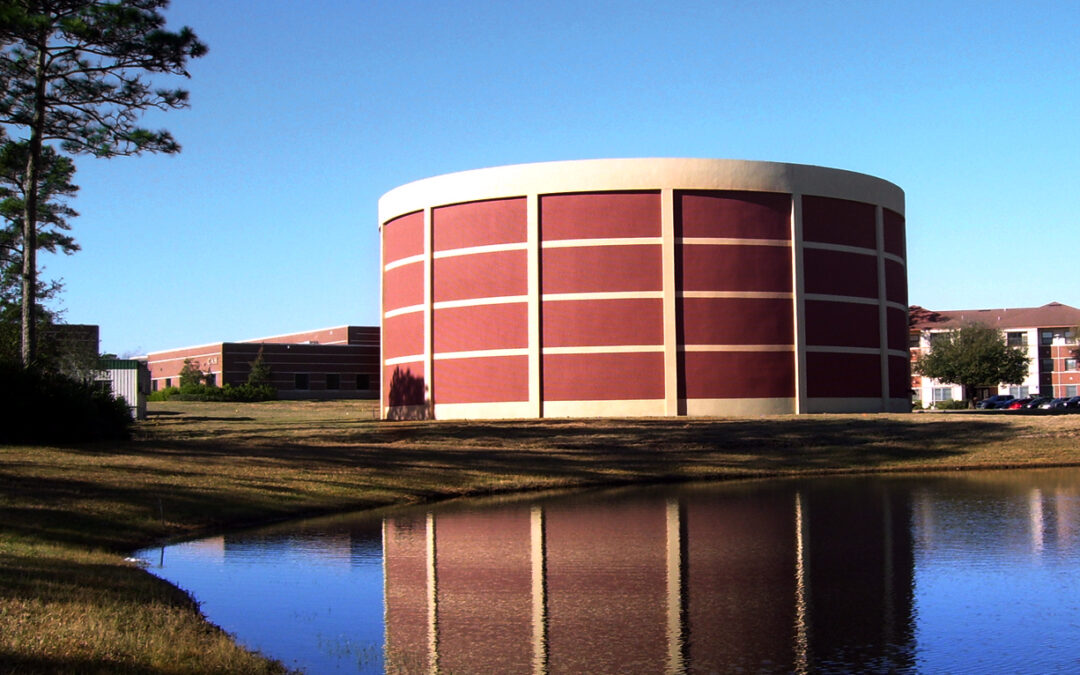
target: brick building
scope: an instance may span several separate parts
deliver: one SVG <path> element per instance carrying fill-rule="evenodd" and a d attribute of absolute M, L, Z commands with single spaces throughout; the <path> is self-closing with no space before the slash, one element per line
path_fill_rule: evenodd
<path fill-rule="evenodd" d="M 250 369 L 260 350 L 271 371 L 271 382 L 282 399 L 330 398 L 376 398 L 378 390 L 379 327 L 340 326 L 331 328 L 261 338 L 237 342 L 221 342 L 149 353 L 145 358 L 150 370 L 152 391 L 179 385 L 179 376 L 186 360 L 190 359 L 207 377 L 208 382 L 219 386 L 225 384 L 238 385 L 246 382 Z"/>

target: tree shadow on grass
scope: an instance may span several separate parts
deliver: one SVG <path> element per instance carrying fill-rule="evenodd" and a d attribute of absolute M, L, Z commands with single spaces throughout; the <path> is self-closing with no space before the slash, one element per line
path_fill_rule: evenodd
<path fill-rule="evenodd" d="M 656 419 L 372 423 L 325 424 L 295 436 L 269 424 L 249 425 L 224 437 L 214 431 L 195 438 L 177 437 L 172 431 L 198 430 L 198 425 L 165 429 L 130 443 L 71 447 L 62 452 L 93 458 L 112 454 L 118 461 L 102 471 L 60 468 L 45 474 L 0 461 L 0 493 L 10 496 L 9 506 L 0 511 L 0 529 L 61 543 L 105 547 L 120 551 L 165 537 L 349 508 L 436 499 L 503 489 L 678 481 L 716 477 L 780 475 L 797 471 L 869 470 L 902 464 L 916 467 L 963 455 L 971 447 L 1006 440 L 1015 434 L 1015 427 L 977 419 L 921 421 L 869 416 L 718 420 Z"/>

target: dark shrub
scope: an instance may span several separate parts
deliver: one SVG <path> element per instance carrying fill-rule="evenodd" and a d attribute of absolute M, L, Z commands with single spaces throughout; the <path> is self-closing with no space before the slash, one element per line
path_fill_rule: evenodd
<path fill-rule="evenodd" d="M 0 443 L 53 443 L 124 439 L 128 437 L 132 418 L 128 404 L 121 398 L 117 398 L 93 385 L 80 382 L 59 374 L 44 372 L 35 368 L 24 368 L 17 363 L 0 363 L 0 411 L 4 419 L 0 423 Z"/>

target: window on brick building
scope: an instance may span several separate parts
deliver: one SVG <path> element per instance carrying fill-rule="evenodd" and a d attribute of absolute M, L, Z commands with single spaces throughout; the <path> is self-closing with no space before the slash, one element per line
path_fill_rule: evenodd
<path fill-rule="evenodd" d="M 1046 346 L 1073 343 L 1077 340 L 1073 330 L 1069 329 L 1053 329 L 1051 330 L 1045 330 L 1041 331 L 1041 340 L 1040 344 Z"/>
<path fill-rule="evenodd" d="M 1007 332 L 1007 342 L 1009 347 L 1027 347 L 1028 343 L 1028 337 L 1026 332 Z"/>
<path fill-rule="evenodd" d="M 336 390 L 340 389 L 340 374 L 326 374 L 326 388 L 329 390 Z"/>
<path fill-rule="evenodd" d="M 1078 385 L 1066 385 L 1064 388 L 1064 396 L 1069 397 L 1078 396 Z"/>
<path fill-rule="evenodd" d="M 1051 358 L 1040 358 L 1040 370 L 1043 372 L 1052 372 L 1054 369 L 1054 360 Z"/>
<path fill-rule="evenodd" d="M 1070 371 L 1074 371 L 1078 370 L 1078 358 L 1065 358 L 1065 370 Z"/>
<path fill-rule="evenodd" d="M 356 389 L 361 390 L 368 390 L 371 388 L 370 381 L 370 376 L 367 374 L 356 374 Z"/>
<path fill-rule="evenodd" d="M 304 373 L 298 373 L 294 375 L 294 389 L 301 390 L 305 390 L 309 389 L 309 381 L 308 374 Z"/>

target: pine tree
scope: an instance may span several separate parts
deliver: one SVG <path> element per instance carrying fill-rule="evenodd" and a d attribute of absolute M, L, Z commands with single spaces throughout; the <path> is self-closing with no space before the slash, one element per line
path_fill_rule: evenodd
<path fill-rule="evenodd" d="M 14 360 L 20 359 L 21 280 L 24 252 L 23 226 L 24 204 L 24 176 L 28 143 L 9 142 L 0 147 L 0 358 Z M 71 255 L 80 249 L 70 234 L 68 219 L 78 215 L 64 200 L 75 195 L 78 189 L 71 181 L 75 166 L 70 159 L 45 146 L 42 159 L 42 170 L 39 181 L 39 213 L 37 249 L 53 253 L 60 252 Z M 44 282 L 39 279 L 36 283 L 34 317 L 39 329 L 45 329 L 59 318 L 46 307 L 45 302 L 58 294 L 63 285 L 58 281 Z"/>
<path fill-rule="evenodd" d="M 67 153 L 109 157 L 155 152 L 176 153 L 180 147 L 167 131 L 153 131 L 137 126 L 140 112 L 150 109 L 166 110 L 188 107 L 188 93 L 182 89 L 154 89 L 146 78 L 147 74 L 188 76 L 186 60 L 202 56 L 208 50 L 189 27 L 173 33 L 164 29 L 165 20 L 161 13 L 168 5 L 168 0 L 0 0 L 0 121 L 8 135 L 28 144 L 24 183 L 21 356 L 25 366 L 34 362 L 36 354 L 35 312 L 37 281 L 36 253 L 41 201 L 38 188 L 47 144 L 56 142 Z"/>
<path fill-rule="evenodd" d="M 271 370 L 265 362 L 263 352 L 263 347 L 260 345 L 256 358 L 250 365 L 250 369 L 247 380 L 247 385 L 258 387 L 263 386 L 267 386 L 271 384 Z"/>

